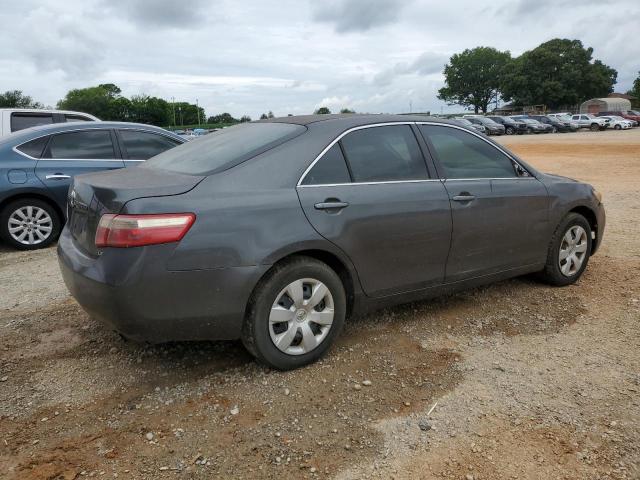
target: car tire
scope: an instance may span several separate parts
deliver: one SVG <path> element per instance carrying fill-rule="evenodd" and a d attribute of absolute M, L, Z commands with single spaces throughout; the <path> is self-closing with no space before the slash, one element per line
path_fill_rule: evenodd
<path fill-rule="evenodd" d="M 298 256 L 275 266 L 257 285 L 249 301 L 242 331 L 242 342 L 250 353 L 260 362 L 278 370 L 292 370 L 314 362 L 323 356 L 342 330 L 346 314 L 346 296 L 343 284 L 336 272 L 324 263 L 310 257 Z M 324 297 L 314 305 L 309 302 L 316 302 L 311 295 L 317 292 Z M 326 293 L 322 293 L 322 287 L 326 288 Z"/>
<path fill-rule="evenodd" d="M 513 135 L 515 132 L 514 128 L 512 127 L 506 127 L 505 132 L 508 135 Z"/>
<path fill-rule="evenodd" d="M 566 286 L 574 283 L 580 278 L 587 266 L 592 246 L 592 232 L 588 221 L 582 215 L 575 213 L 569 213 L 559 224 L 552 237 L 548 249 L 546 264 L 539 276 L 544 282 L 557 286 Z"/>
<path fill-rule="evenodd" d="M 552 127 L 551 133 L 557 133 L 558 131 L 559 130 L 555 127 Z"/>
<path fill-rule="evenodd" d="M 615 131 L 616 130 L 620 130 L 622 129 L 621 125 L 618 124 L 614 126 Z"/>
<path fill-rule="evenodd" d="M 11 202 L 0 211 L 0 238 L 13 247 L 22 250 L 33 250 L 48 247 L 59 237 L 62 225 L 59 214 L 52 205 L 42 200 L 34 198 L 25 198 Z"/>
<path fill-rule="evenodd" d="M 590 127 L 590 130 L 594 132 L 598 131 L 600 130 L 600 126 L 596 123 L 592 123 Z"/>

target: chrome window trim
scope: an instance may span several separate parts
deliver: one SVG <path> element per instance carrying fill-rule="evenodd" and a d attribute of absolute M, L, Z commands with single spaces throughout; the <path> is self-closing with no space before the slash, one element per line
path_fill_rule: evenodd
<path fill-rule="evenodd" d="M 298 185 L 299 188 L 331 187 L 340 186 L 351 186 L 374 185 L 393 184 L 416 183 L 437 182 L 441 182 L 441 179 L 419 179 L 415 180 L 405 180 L 385 181 L 363 182 L 356 182 L 338 183 L 324 184 Z"/>
<path fill-rule="evenodd" d="M 489 141 L 477 132 L 459 126 L 446 123 L 436 122 L 426 122 L 415 121 L 411 122 L 387 122 L 364 125 L 353 127 L 343 132 L 337 137 L 326 147 L 321 152 L 304 171 L 298 181 L 296 187 L 329 187 L 343 185 L 372 185 L 402 183 L 410 183 L 454 180 L 463 180 L 467 181 L 478 180 L 507 180 L 536 179 L 536 177 L 526 168 L 519 163 L 511 154 Z M 452 178 L 436 178 L 407 180 L 368 182 L 353 182 L 330 184 L 321 184 L 303 185 L 302 183 L 308 173 L 323 156 L 330 149 L 345 136 L 353 131 L 384 126 L 392 126 L 395 125 L 430 125 L 448 127 L 464 131 L 480 139 L 500 152 L 525 171 L 530 175 L 526 177 L 513 176 L 515 177 L 500 177 Z"/>

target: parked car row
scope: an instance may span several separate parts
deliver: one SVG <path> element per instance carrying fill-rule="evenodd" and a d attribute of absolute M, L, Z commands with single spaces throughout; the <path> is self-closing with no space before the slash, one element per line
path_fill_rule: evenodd
<path fill-rule="evenodd" d="M 488 135 L 501 135 L 553 133 L 562 133 L 575 132 L 581 129 L 588 129 L 592 131 L 600 131 L 608 129 L 624 130 L 636 127 L 640 124 L 640 113 L 635 111 L 626 112 L 603 112 L 597 115 L 589 114 L 578 114 L 562 113 L 503 116 L 497 115 L 465 115 L 461 117 L 456 117 L 452 120 L 460 125 L 473 128 Z"/>

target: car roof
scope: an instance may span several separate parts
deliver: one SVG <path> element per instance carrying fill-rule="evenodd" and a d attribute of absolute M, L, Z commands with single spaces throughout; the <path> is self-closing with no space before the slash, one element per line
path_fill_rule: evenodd
<path fill-rule="evenodd" d="M 125 122 L 102 121 L 96 122 L 79 121 L 73 122 L 57 123 L 38 126 L 20 130 L 2 138 L 1 142 L 5 143 L 9 142 L 17 144 L 49 134 L 65 132 L 66 131 L 113 128 L 126 129 L 139 129 L 161 133 L 184 141 L 181 137 L 165 129 L 151 125 L 137 123 Z"/>
<path fill-rule="evenodd" d="M 329 114 L 319 115 L 312 115 L 292 116 L 261 120 L 257 123 L 265 122 L 263 123 L 288 123 L 306 126 L 316 123 L 322 122 L 326 122 L 338 127 L 350 128 L 354 127 L 380 123 L 411 122 L 421 122 L 454 123 L 449 120 L 426 115 L 396 114 Z"/>
<path fill-rule="evenodd" d="M 67 110 L 49 109 L 27 108 L 0 108 L 0 112 L 7 112 L 5 111 L 20 113 L 53 113 L 75 115 L 83 115 L 95 119 L 95 121 L 100 121 L 97 117 L 91 114 L 83 112 L 77 111 Z"/>

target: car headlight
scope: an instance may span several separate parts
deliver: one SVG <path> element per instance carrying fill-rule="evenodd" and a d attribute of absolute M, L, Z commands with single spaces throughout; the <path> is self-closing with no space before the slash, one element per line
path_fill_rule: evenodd
<path fill-rule="evenodd" d="M 598 203 L 602 203 L 602 199 L 603 197 L 601 192 L 592 187 L 592 192 L 594 196 L 598 201 Z"/>

